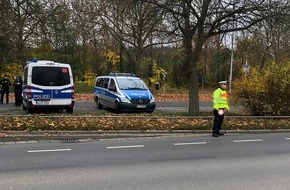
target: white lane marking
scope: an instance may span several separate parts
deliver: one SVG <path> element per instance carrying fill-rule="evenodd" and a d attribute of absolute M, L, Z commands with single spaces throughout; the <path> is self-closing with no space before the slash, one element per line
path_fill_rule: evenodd
<path fill-rule="evenodd" d="M 249 140 L 235 140 L 232 142 L 237 143 L 250 142 L 260 142 L 264 140 L 262 139 L 253 139 Z"/>
<path fill-rule="evenodd" d="M 131 148 L 141 148 L 145 146 L 143 145 L 132 145 L 130 146 L 117 146 L 107 147 L 107 149 L 118 149 Z"/>
<path fill-rule="evenodd" d="M 290 138 L 286 138 L 286 140 L 290 140 Z"/>
<path fill-rule="evenodd" d="M 30 153 L 34 153 L 49 152 L 58 152 L 67 151 L 71 151 L 71 149 L 50 149 L 46 150 L 30 150 L 26 152 Z"/>
<path fill-rule="evenodd" d="M 190 145 L 196 145 L 207 144 L 207 142 L 193 142 L 189 143 L 175 143 L 173 144 L 177 146 Z"/>

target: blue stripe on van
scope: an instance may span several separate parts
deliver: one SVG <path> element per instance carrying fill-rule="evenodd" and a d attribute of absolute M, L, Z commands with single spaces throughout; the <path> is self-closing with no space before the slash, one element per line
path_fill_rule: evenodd
<path fill-rule="evenodd" d="M 113 98 L 116 98 L 120 100 L 119 96 L 114 93 L 111 92 L 106 89 L 101 88 L 97 87 L 94 87 L 94 93 L 98 94 L 101 95 L 99 94 Z"/>
<path fill-rule="evenodd" d="M 32 99 L 52 99 L 50 98 L 59 99 L 68 99 L 72 98 L 72 87 L 69 87 L 61 89 L 53 89 L 55 88 L 49 89 L 43 89 L 31 86 L 31 95 Z M 27 86 L 26 88 L 23 89 L 27 89 Z M 63 92 L 66 91 L 68 92 Z"/>
<path fill-rule="evenodd" d="M 131 100 L 137 99 L 150 100 L 152 97 L 151 92 L 150 94 L 149 90 L 145 89 L 143 90 L 137 89 L 139 90 L 135 90 L 129 89 L 131 90 L 121 90 L 124 95 Z"/>
<path fill-rule="evenodd" d="M 147 100 L 151 100 L 153 96 L 152 96 L 151 92 L 147 89 L 142 90 L 138 89 L 137 90 L 131 89 L 127 90 L 120 90 L 120 91 L 124 97 L 125 96 L 127 99 L 131 100 L 140 99 Z M 120 102 L 120 96 L 119 96 L 116 94 L 111 92 L 106 89 L 101 88 L 97 87 L 94 87 L 94 93 L 100 95 L 98 96 L 102 95 L 108 97 L 115 98 L 113 99 L 118 99 Z"/>

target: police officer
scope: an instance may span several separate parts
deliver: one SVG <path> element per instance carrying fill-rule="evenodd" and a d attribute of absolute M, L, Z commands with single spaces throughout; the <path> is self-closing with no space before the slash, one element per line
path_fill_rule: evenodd
<path fill-rule="evenodd" d="M 14 89 L 15 101 L 15 105 L 18 106 L 22 105 L 21 104 L 22 99 L 21 96 L 22 90 L 22 86 L 23 82 L 20 76 L 19 77 L 18 75 L 14 81 L 14 85 L 13 83 Z"/>
<path fill-rule="evenodd" d="M 8 81 L 8 77 L 9 76 L 5 75 L 3 80 L 1 82 L 2 87 L 1 94 L 1 101 L 0 103 L 3 104 L 4 94 L 6 94 L 6 102 L 8 105 L 9 99 L 9 86 L 11 86 L 11 84 L 9 80 Z"/>
<path fill-rule="evenodd" d="M 228 96 L 226 91 L 227 85 L 227 81 L 220 81 L 219 84 L 219 88 L 214 91 L 213 94 L 213 109 L 214 107 L 213 113 L 214 117 L 213 130 L 212 136 L 215 137 L 217 137 L 223 135 L 223 134 L 224 133 L 220 132 L 224 117 L 224 112 L 229 110 L 228 100 Z"/>

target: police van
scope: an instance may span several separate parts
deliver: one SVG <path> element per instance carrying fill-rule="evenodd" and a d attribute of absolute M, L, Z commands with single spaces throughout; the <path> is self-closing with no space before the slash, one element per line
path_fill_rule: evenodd
<path fill-rule="evenodd" d="M 134 74 L 128 73 L 110 73 L 110 76 L 100 76 L 96 78 L 94 89 L 94 100 L 96 103 L 98 110 L 105 106 L 112 108 L 117 112 L 126 111 L 130 111 L 145 112 L 152 113 L 155 109 L 155 99 L 150 91 L 144 82 Z"/>
<path fill-rule="evenodd" d="M 73 77 L 70 65 L 63 63 L 58 63 L 53 61 L 41 60 L 37 60 L 36 59 L 27 62 L 25 67 L 24 67 L 23 86 L 22 96 L 23 110 L 27 110 L 27 114 L 33 112 L 33 110 L 42 108 L 49 109 L 66 109 L 66 113 L 72 113 L 74 105 L 74 88 Z"/>

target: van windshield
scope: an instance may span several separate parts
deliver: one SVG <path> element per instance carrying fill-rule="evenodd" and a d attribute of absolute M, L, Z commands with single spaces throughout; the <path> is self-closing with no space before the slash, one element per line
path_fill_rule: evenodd
<path fill-rule="evenodd" d="M 144 82 L 138 78 L 118 78 L 116 79 L 120 89 L 122 90 L 133 89 L 145 89 L 143 90 L 147 89 L 147 88 Z"/>
<path fill-rule="evenodd" d="M 61 86 L 70 84 L 70 82 L 69 69 L 66 67 L 47 67 L 43 66 L 39 67 L 38 66 L 34 66 L 32 70 L 32 83 L 35 84 L 45 86 Z"/>

